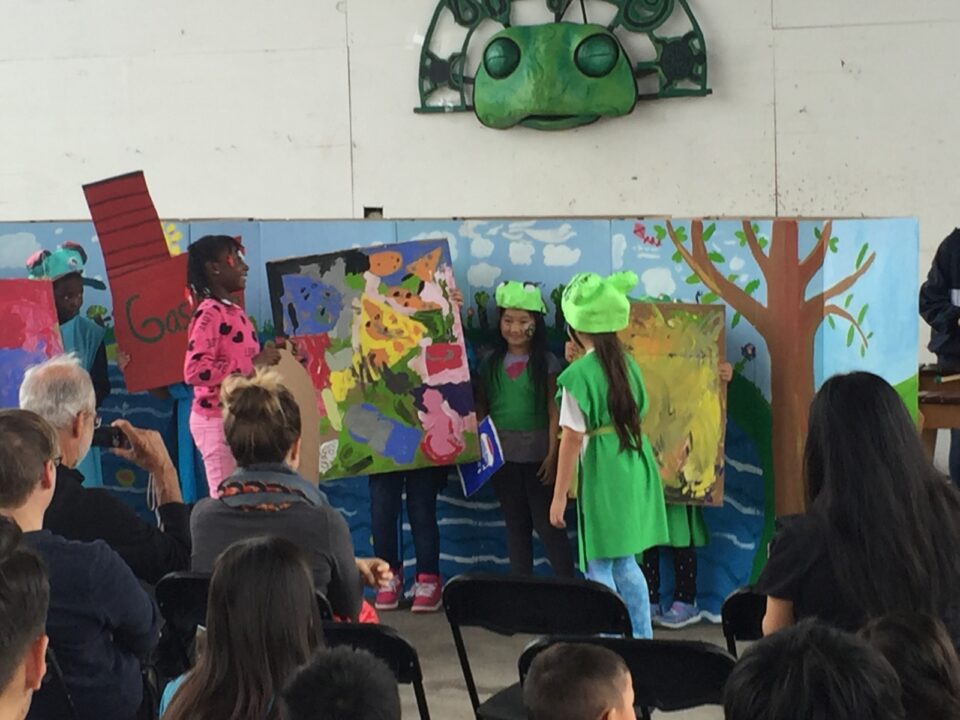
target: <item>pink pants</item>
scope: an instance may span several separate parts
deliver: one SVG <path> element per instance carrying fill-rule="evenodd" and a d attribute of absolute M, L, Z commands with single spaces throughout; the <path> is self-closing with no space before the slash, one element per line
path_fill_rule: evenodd
<path fill-rule="evenodd" d="M 190 420 L 190 430 L 195 443 L 203 459 L 209 490 L 210 497 L 219 497 L 218 488 L 222 481 L 231 475 L 236 468 L 236 462 L 228 445 L 225 437 L 223 421 L 221 417 L 207 417 L 191 411 Z"/>

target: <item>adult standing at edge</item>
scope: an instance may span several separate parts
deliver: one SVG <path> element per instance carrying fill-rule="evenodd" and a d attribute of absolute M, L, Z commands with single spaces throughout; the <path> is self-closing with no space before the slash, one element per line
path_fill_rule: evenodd
<path fill-rule="evenodd" d="M 940 244 L 926 280 L 921 287 L 919 298 L 920 314 L 931 327 L 931 339 L 927 348 L 937 356 L 937 360 L 944 374 L 960 374 L 960 229 L 955 229 Z M 954 483 L 960 485 L 960 430 L 950 430 L 949 474 Z"/>

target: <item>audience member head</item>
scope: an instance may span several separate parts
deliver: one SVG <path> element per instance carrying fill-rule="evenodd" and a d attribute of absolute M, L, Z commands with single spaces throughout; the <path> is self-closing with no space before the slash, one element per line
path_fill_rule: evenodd
<path fill-rule="evenodd" d="M 310 663 L 299 671 L 287 685 L 283 695 L 287 709 L 287 720 L 401 720 L 401 709 L 397 681 L 388 667 L 380 660 L 367 652 L 346 647 L 337 647 L 319 651 Z"/>
<path fill-rule="evenodd" d="M 186 720 L 196 718 L 225 718 L 259 720 L 278 717 L 278 703 L 274 701 L 281 689 L 297 668 L 306 663 L 322 642 L 322 628 L 311 571 L 301 551 L 288 541 L 273 537 L 259 537 L 234 543 L 217 558 L 210 584 L 206 624 L 205 649 L 171 701 L 163 720 Z"/>
<path fill-rule="evenodd" d="M 42 526 L 43 515 L 51 501 L 55 485 L 56 467 L 60 460 L 60 454 L 57 436 L 52 427 L 37 414 L 25 410 L 8 409 L 0 411 L 0 514 L 14 518 L 23 531 L 39 530 Z"/>
<path fill-rule="evenodd" d="M 33 692 L 38 690 L 46 671 L 45 656 L 48 640 L 44 632 L 49 602 L 49 586 L 46 568 L 38 555 L 20 544 L 22 531 L 12 520 L 0 517 L 0 718 L 22 718 L 26 716 Z"/>
<path fill-rule="evenodd" d="M 633 682 L 628 669 L 620 656 L 608 649 L 597 645 L 557 643 L 540 652 L 532 662 L 523 687 L 523 699 L 531 720 L 635 720 Z"/>
<path fill-rule="evenodd" d="M 76 467 L 89 452 L 97 419 L 95 391 L 89 373 L 83 368 L 75 354 L 59 355 L 28 369 L 20 386 L 19 399 L 21 408 L 36 413 L 54 427 L 59 437 L 63 463 L 68 467 Z"/>
<path fill-rule="evenodd" d="M 826 539 L 836 577 L 844 579 L 835 590 L 842 593 L 848 606 L 862 609 L 864 620 L 899 610 L 914 610 L 940 616 L 960 598 L 960 499 L 960 493 L 934 467 L 925 454 L 917 428 L 896 391 L 884 379 L 870 373 L 860 372 L 832 377 L 822 387 L 811 404 L 804 467 L 810 510 L 824 519 Z"/>
<path fill-rule="evenodd" d="M 904 714 L 901 702 L 901 689 L 896 674 L 881 654 L 857 637 L 811 620 L 807 620 L 766 637 L 754 644 L 736 665 L 726 685 L 724 696 L 725 720 L 903 720 Z"/>
<path fill-rule="evenodd" d="M 942 622 L 931 615 L 899 613 L 890 615 L 873 621 L 861 632 L 861 636 L 887 659 L 900 678 L 907 720 L 957 720 L 960 716 L 960 664 L 955 647 Z"/>
<path fill-rule="evenodd" d="M 251 378 L 234 375 L 224 381 L 221 392 L 226 439 L 239 466 L 244 467 L 260 463 L 286 463 L 295 470 L 299 463 L 301 424 L 299 408 L 291 392 L 283 386 L 279 374 L 273 369 L 260 369 Z"/>

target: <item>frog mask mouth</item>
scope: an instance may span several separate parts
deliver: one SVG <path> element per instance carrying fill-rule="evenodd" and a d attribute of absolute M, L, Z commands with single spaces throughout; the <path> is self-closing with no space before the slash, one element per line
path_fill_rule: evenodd
<path fill-rule="evenodd" d="M 632 111 L 637 99 L 636 85 L 630 60 L 615 36 L 602 26 L 589 24 L 553 23 L 544 25 L 509 27 L 494 35 L 487 44 L 475 79 L 474 108 L 477 118 L 487 127 L 503 129 L 519 125 L 538 130 L 560 130 L 592 123 L 600 118 L 627 115 Z"/>

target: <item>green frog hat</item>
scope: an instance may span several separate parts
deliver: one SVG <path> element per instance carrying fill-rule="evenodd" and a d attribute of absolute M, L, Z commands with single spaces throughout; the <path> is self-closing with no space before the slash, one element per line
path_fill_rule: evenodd
<path fill-rule="evenodd" d="M 516 309 L 545 315 L 547 311 L 539 289 L 535 284 L 516 281 L 501 282 L 495 293 L 495 299 L 497 307 L 503 309 Z"/>
<path fill-rule="evenodd" d="M 72 274 L 83 274 L 87 259 L 87 254 L 81 245 L 71 242 L 65 242 L 53 252 L 45 250 L 39 251 L 30 256 L 26 263 L 29 279 L 44 279 L 55 281 Z M 99 289 L 105 289 L 105 284 L 99 280 L 83 277 L 83 285 Z"/>
<path fill-rule="evenodd" d="M 630 302 L 626 293 L 638 283 L 638 276 L 632 272 L 619 272 L 604 278 L 595 273 L 579 273 L 573 277 L 563 293 L 561 307 L 567 322 L 574 330 L 590 334 L 618 332 L 628 326 L 630 314 Z"/>

